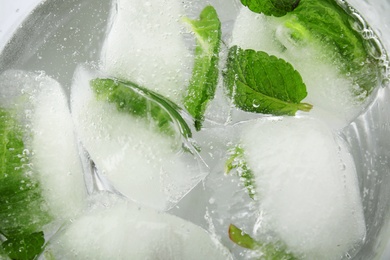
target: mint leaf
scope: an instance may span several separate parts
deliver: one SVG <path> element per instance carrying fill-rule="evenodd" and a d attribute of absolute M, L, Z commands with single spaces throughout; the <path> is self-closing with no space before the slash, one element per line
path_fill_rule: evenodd
<path fill-rule="evenodd" d="M 259 113 L 278 115 L 294 115 L 298 110 L 307 111 L 311 111 L 312 105 L 299 102 L 307 96 L 306 87 L 299 73 L 287 62 L 274 56 L 271 56 L 264 52 L 251 50 L 244 50 L 236 46 L 230 47 L 224 78 L 228 92 L 237 107 L 245 111 Z"/>
<path fill-rule="evenodd" d="M 254 175 L 250 168 L 249 167 L 246 162 L 243 148 L 238 145 L 228 151 L 229 157 L 225 164 L 225 173 L 229 173 L 231 170 L 236 169 L 239 177 L 243 180 L 244 186 L 247 188 L 250 198 L 254 199 L 255 193 L 256 195 L 255 186 L 256 188 L 255 182 Z"/>
<path fill-rule="evenodd" d="M 29 260 L 33 259 L 37 256 L 42 252 L 45 241 L 43 232 L 37 232 L 27 235 L 23 235 L 15 236 L 6 240 L 6 241 L 1 244 L 4 250 L 11 259 L 20 260 Z"/>
<path fill-rule="evenodd" d="M 241 3 L 245 6 L 246 6 L 252 11 L 258 13 L 262 13 L 268 16 L 272 16 L 279 17 L 286 15 L 289 12 L 293 11 L 298 5 L 300 1 L 301 0 L 241 0 Z"/>
<path fill-rule="evenodd" d="M 323 51 L 324 57 L 328 57 L 334 65 L 339 67 L 341 74 L 350 75 L 361 88 L 354 89 L 357 96 L 367 97 L 378 83 L 383 65 L 378 61 L 378 57 L 373 57 L 371 53 L 382 58 L 386 55 L 378 40 L 374 38 L 368 39 L 363 37 L 362 33 L 353 28 L 362 22 L 350 14 L 356 11 L 351 11 L 346 3 L 344 8 L 340 6 L 338 1 L 330 0 L 301 0 L 299 6 L 280 20 L 280 23 L 289 29 L 291 39 L 304 48 L 306 43 L 317 47 Z"/>
<path fill-rule="evenodd" d="M 41 194 L 41 190 L 38 181 L 34 180 L 34 175 L 30 167 L 29 158 L 28 154 L 25 149 L 23 128 L 14 118 L 10 112 L 0 107 L 0 206 L 0 233 L 8 238 L 16 234 L 31 233 L 41 230 L 42 226 L 49 222 L 51 218 L 47 212 L 43 209 L 44 201 Z"/>
<path fill-rule="evenodd" d="M 251 250 L 257 249 L 261 247 L 261 244 L 259 243 L 250 236 L 234 225 L 232 224 L 230 224 L 229 229 L 228 231 L 230 240 L 240 246 L 249 249 L 253 249 Z"/>
<path fill-rule="evenodd" d="M 184 19 L 191 27 L 196 37 L 195 62 L 187 94 L 184 99 L 184 105 L 187 110 L 195 119 L 195 128 L 200 131 L 204 118 L 204 114 L 209 101 L 214 98 L 218 77 L 218 66 L 221 35 L 221 24 L 215 9 L 211 6 L 206 6 L 201 13 L 199 20 Z"/>
<path fill-rule="evenodd" d="M 231 241 L 242 247 L 253 250 L 260 250 L 263 254 L 260 259 L 265 260 L 295 260 L 299 259 L 292 254 L 287 252 L 287 251 L 283 246 L 279 245 L 275 245 L 270 243 L 264 244 L 258 241 L 254 240 L 251 236 L 247 234 L 237 227 L 235 225 L 231 224 L 228 231 Z"/>
<path fill-rule="evenodd" d="M 0 234 L 6 239 L 1 245 L 3 252 L 13 259 L 32 259 L 39 253 L 44 242 L 42 232 L 35 233 L 42 229 L 43 225 L 47 224 L 51 219 L 50 215 L 44 209 L 44 202 L 39 184 L 34 178 L 29 161 L 29 156 L 24 144 L 24 132 L 22 127 L 8 110 L 0 108 L 0 212 Z"/>
<path fill-rule="evenodd" d="M 167 135 L 172 136 L 176 135 L 176 129 L 174 124 L 176 123 L 181 134 L 186 138 L 192 138 L 192 132 L 187 124 L 180 114 L 181 109 L 173 102 L 156 93 L 129 81 L 126 82 L 112 79 L 98 79 L 90 80 L 90 84 L 98 99 L 107 101 L 107 102 L 115 104 L 118 110 L 145 119 L 150 118 L 158 130 Z"/>

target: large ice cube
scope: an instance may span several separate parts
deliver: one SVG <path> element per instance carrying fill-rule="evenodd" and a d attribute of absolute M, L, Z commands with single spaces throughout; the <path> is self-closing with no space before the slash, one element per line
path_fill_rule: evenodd
<path fill-rule="evenodd" d="M 174 259 L 180 260 L 201 259 L 225 260 L 232 259 L 230 253 L 214 237 L 198 226 L 172 215 L 157 212 L 147 208 L 141 208 L 134 204 L 113 198 L 105 198 L 99 195 L 97 199 L 100 201 L 100 205 L 95 205 L 84 214 L 73 221 L 50 242 L 44 254 L 49 260 L 51 255 L 56 259 Z"/>
<path fill-rule="evenodd" d="M 150 118 L 140 118 L 126 112 L 118 111 L 116 106 L 104 100 L 97 100 L 90 86 L 89 81 L 98 76 L 80 67 L 75 74 L 72 89 L 72 112 L 78 136 L 102 175 L 120 192 L 134 201 L 157 209 L 164 210 L 168 209 L 176 203 L 200 181 L 204 178 L 207 172 L 206 166 L 197 155 L 182 149 L 183 137 L 178 133 L 173 137 L 160 132 L 156 128 L 151 127 Z"/>
<path fill-rule="evenodd" d="M 126 0 L 117 0 L 115 6 L 113 6 L 113 23 L 109 31 L 101 56 L 104 71 L 111 76 L 119 78 L 133 81 L 140 85 L 144 86 L 165 96 L 176 102 L 180 102 L 184 94 L 185 89 L 188 85 L 193 62 L 193 58 L 192 51 L 186 45 L 183 35 L 186 31 L 185 26 L 181 19 L 184 13 L 182 1 L 176 0 L 152 0 L 148 1 Z"/>
<path fill-rule="evenodd" d="M 242 7 L 237 17 L 233 30 L 230 46 L 237 45 L 244 49 L 253 49 L 257 51 L 263 51 L 275 56 L 283 59 L 292 64 L 296 70 L 300 73 L 307 88 L 308 96 L 302 101 L 313 105 L 311 115 L 329 122 L 333 127 L 338 128 L 343 127 L 359 114 L 364 106 L 359 96 L 354 93 L 359 87 L 353 83 L 352 78 L 341 74 L 336 64 L 332 63 L 329 58 L 324 56 L 324 52 L 319 49 L 307 44 L 304 47 L 296 45 L 294 41 L 290 40 L 289 31 L 283 24 L 283 18 L 268 17 L 262 14 L 257 14 L 251 11 L 247 7 Z"/>
<path fill-rule="evenodd" d="M 68 105 L 67 98 L 58 82 L 42 73 L 38 73 L 10 70 L 3 73 L 0 77 L 0 106 L 13 112 L 25 129 L 25 152 L 31 159 L 31 170 L 34 175 L 33 177 L 38 179 L 43 192 L 43 196 L 51 214 L 58 219 L 62 219 L 73 216 L 83 208 L 85 201 L 86 193 L 80 161 L 73 131 L 73 124 Z"/>
<path fill-rule="evenodd" d="M 247 162 L 255 176 L 260 207 L 262 213 L 263 223 L 257 231 L 259 234 L 263 232 L 271 232 L 288 246 L 293 252 L 304 253 L 307 259 L 338 259 L 355 245 L 362 241 L 365 235 L 365 224 L 354 162 L 348 150 L 347 146 L 342 139 L 330 131 L 324 123 L 314 119 L 290 117 L 286 118 L 266 118 L 247 125 L 242 134 L 242 142 Z"/>

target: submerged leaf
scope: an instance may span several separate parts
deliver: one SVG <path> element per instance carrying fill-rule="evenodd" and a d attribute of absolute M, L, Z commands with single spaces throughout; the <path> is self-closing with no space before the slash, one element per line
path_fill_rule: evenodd
<path fill-rule="evenodd" d="M 269 16 L 274 16 L 279 17 L 283 16 L 289 12 L 293 11 L 298 5 L 300 1 L 301 0 L 241 0 L 241 3 L 246 6 L 252 11 L 258 13 L 262 13 Z"/>
<path fill-rule="evenodd" d="M 42 205 L 44 202 L 39 184 L 34 178 L 29 162 L 29 156 L 24 144 L 22 127 L 18 123 L 7 110 L 0 108 L 0 206 L 0 232 L 7 238 L 13 234 L 22 233 L 30 233 L 38 230 L 51 219 L 48 213 L 42 210 Z"/>
<path fill-rule="evenodd" d="M 48 223 L 51 219 L 50 215 L 43 208 L 44 202 L 39 184 L 33 177 L 30 166 L 28 153 L 25 148 L 22 128 L 9 111 L 0 107 L 0 213 L 0 234 L 8 240 L 2 243 L 3 251 L 13 259 L 32 259 L 37 253 L 34 242 L 37 235 L 31 235 L 35 232 L 41 230 L 43 226 Z M 25 243 L 24 247 L 19 243 Z M 34 240 L 30 243 L 30 239 Z"/>
<path fill-rule="evenodd" d="M 171 136 L 175 135 L 176 131 L 174 123 L 174 119 L 176 120 L 180 133 L 186 138 L 191 138 L 192 136 L 191 130 L 185 121 L 179 113 L 180 109 L 176 104 L 169 100 L 154 92 L 129 81 L 124 82 L 118 80 L 98 78 L 91 80 L 90 84 L 98 99 L 107 101 L 116 105 L 118 111 L 122 111 L 141 118 L 151 118 L 153 122 L 161 132 Z"/>
<path fill-rule="evenodd" d="M 214 98 L 218 77 L 218 66 L 221 35 L 221 24 L 215 9 L 211 6 L 206 6 L 201 13 L 199 20 L 184 19 L 190 26 L 196 37 L 195 61 L 191 79 L 187 94 L 184 100 L 184 105 L 187 110 L 195 119 L 195 128 L 200 131 L 206 108 L 209 101 Z"/>
<path fill-rule="evenodd" d="M 252 250 L 256 250 L 261 251 L 262 255 L 259 259 L 264 260 L 295 260 L 299 259 L 292 254 L 287 252 L 287 251 L 283 246 L 270 243 L 264 244 L 256 240 L 233 224 L 230 224 L 228 232 L 230 237 L 231 241 L 242 247 Z"/>
<path fill-rule="evenodd" d="M 371 32 L 372 36 L 367 37 L 355 26 L 361 26 L 362 19 L 358 13 L 344 2 L 342 7 L 340 2 L 335 0 L 301 0 L 299 6 L 279 21 L 288 29 L 291 39 L 304 48 L 306 44 L 317 46 L 332 63 L 337 66 L 342 74 L 351 76 L 360 88 L 355 87 L 354 91 L 356 95 L 364 98 L 369 95 L 378 83 L 383 69 L 383 61 L 380 59 L 387 59 L 386 54 L 377 37 Z M 371 31 L 365 24 L 366 31 Z"/>
<path fill-rule="evenodd" d="M 254 175 L 252 171 L 247 164 L 245 157 L 243 148 L 238 145 L 230 149 L 229 153 L 230 157 L 228 159 L 225 164 L 225 173 L 229 173 L 232 169 L 237 169 L 237 174 L 238 172 L 239 177 L 243 179 L 244 186 L 247 188 L 250 198 L 254 199 L 255 193 L 256 195 L 255 188 L 256 187 L 255 182 Z"/>
<path fill-rule="evenodd" d="M 261 246 L 261 244 L 259 243 L 250 236 L 234 225 L 232 224 L 230 224 L 228 234 L 229 232 L 229 236 L 230 240 L 240 246 L 245 248 L 254 250 L 260 248 Z"/>
<path fill-rule="evenodd" d="M 234 45 L 229 51 L 226 71 L 224 77 L 227 89 L 236 106 L 245 111 L 259 113 L 278 115 L 294 115 L 298 110 L 307 111 L 311 111 L 312 105 L 305 103 L 299 103 L 307 96 L 306 87 L 299 73 L 287 62 L 274 56 L 271 56 L 264 52 L 251 50 L 244 50 Z"/>
<path fill-rule="evenodd" d="M 8 255 L 11 259 L 18 260 L 29 260 L 33 259 L 42 252 L 44 243 L 45 241 L 43 232 L 37 232 L 27 235 L 23 235 L 15 236 L 6 240 L 6 241 L 1 244 L 4 250 Z"/>

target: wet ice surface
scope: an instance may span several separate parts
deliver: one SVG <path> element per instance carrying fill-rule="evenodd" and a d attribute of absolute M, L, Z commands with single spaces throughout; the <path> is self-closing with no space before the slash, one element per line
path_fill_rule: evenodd
<path fill-rule="evenodd" d="M 42 73 L 36 73 L 13 70 L 9 70 L 0 75 L 0 99 L 1 107 L 8 109 L 14 113 L 21 124 L 25 126 L 25 134 L 26 152 L 31 158 L 31 170 L 34 178 L 38 179 L 43 191 L 43 197 L 51 215 L 58 219 L 66 219 L 77 214 L 84 206 L 86 195 L 81 166 L 73 132 L 73 125 L 66 97 L 59 83 Z"/>
<path fill-rule="evenodd" d="M 246 153 L 248 164 L 254 173 L 262 218 L 260 226 L 255 230 L 256 236 L 261 236 L 265 232 L 273 234 L 287 244 L 288 248 L 299 255 L 300 251 L 306 255 L 304 259 L 337 259 L 355 245 L 361 243 L 365 235 L 365 225 L 361 200 L 354 162 L 344 141 L 332 133 L 323 122 L 306 118 L 285 118 L 274 120 L 265 119 L 245 127 L 242 136 L 242 146 Z"/>
<path fill-rule="evenodd" d="M 101 173 L 119 192 L 142 205 L 146 205 L 155 209 L 166 210 L 173 206 L 187 193 L 207 175 L 207 167 L 197 155 L 183 149 L 182 137 L 178 131 L 175 137 L 165 135 L 152 127 L 147 118 L 139 118 L 124 112 L 119 112 L 114 104 L 110 104 L 104 100 L 97 100 L 90 86 L 89 81 L 95 78 L 100 74 L 94 74 L 81 67 L 76 71 L 72 88 L 71 103 L 72 113 L 78 137 Z"/>
<path fill-rule="evenodd" d="M 240 10 L 234 25 L 230 46 L 237 45 L 245 49 L 252 49 L 260 51 L 264 51 L 279 58 L 281 58 L 292 64 L 297 71 L 301 74 L 303 81 L 306 84 L 308 95 L 302 102 L 311 103 L 313 107 L 311 114 L 328 122 L 336 128 L 340 128 L 346 125 L 362 111 L 365 105 L 353 92 L 357 86 L 354 86 L 352 79 L 345 75 L 341 75 L 336 66 L 325 57 L 323 52 L 319 49 L 307 45 L 303 48 L 297 45 L 294 41 L 290 39 L 288 28 L 284 27 L 278 19 L 255 13 L 244 7 Z"/>
<path fill-rule="evenodd" d="M 294 253 L 304 259 L 338 259 L 347 252 L 361 245 L 365 236 L 365 223 L 359 187 L 354 163 L 345 141 L 332 132 L 325 123 L 312 118 L 272 118 L 272 117 L 249 121 L 222 129 L 209 129 L 203 134 L 208 136 L 207 142 L 210 147 L 205 153 L 213 151 L 215 155 L 213 159 L 217 161 L 211 169 L 211 173 L 206 180 L 207 189 L 210 193 L 209 209 L 216 232 L 233 251 L 237 259 L 257 259 L 260 255 L 235 247 L 224 237 L 230 224 L 234 224 L 264 243 L 282 242 Z M 244 150 L 247 163 L 255 176 L 256 192 L 256 200 L 250 199 L 247 189 L 236 171 L 224 175 L 224 164 L 227 159 L 228 149 L 239 143 Z"/>
<path fill-rule="evenodd" d="M 113 17 L 112 26 L 107 36 L 102 53 L 103 70 L 112 76 L 123 79 L 131 80 L 140 85 L 144 86 L 165 96 L 176 102 L 180 103 L 191 74 L 192 63 L 193 57 L 192 52 L 185 43 L 184 34 L 189 32 L 185 30 L 185 25 L 181 20 L 184 14 L 182 1 L 175 0 L 173 1 L 157 1 L 147 2 L 134 0 L 130 1 L 126 0 L 118 0 L 112 14 Z"/>
<path fill-rule="evenodd" d="M 102 193 L 91 198 L 92 207 L 59 232 L 46 249 L 43 255 L 49 259 L 51 254 L 57 259 L 174 259 L 178 260 L 185 259 L 213 259 L 227 260 L 232 258 L 227 249 L 223 246 L 211 235 L 201 228 L 189 222 L 169 214 L 158 212 L 147 208 L 143 208 L 115 196 Z"/>

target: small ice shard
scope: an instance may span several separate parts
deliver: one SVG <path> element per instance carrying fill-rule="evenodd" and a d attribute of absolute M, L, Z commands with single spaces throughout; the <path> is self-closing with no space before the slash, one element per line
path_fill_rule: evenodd
<path fill-rule="evenodd" d="M 58 82 L 42 73 L 37 73 L 14 70 L 9 70 L 0 75 L 0 107 L 9 111 L 19 123 L 24 133 L 23 139 L 25 146 L 24 153 L 30 162 L 26 176 L 31 173 L 31 178 L 38 180 L 44 202 L 41 210 L 48 210 L 49 214 L 56 219 L 65 219 L 76 215 L 84 207 L 86 192 L 83 175 L 73 130 L 73 123 L 70 113 L 66 95 Z"/>
<path fill-rule="evenodd" d="M 247 124 L 243 131 L 241 141 L 249 167 L 255 175 L 256 189 L 264 224 L 257 232 L 271 232 L 291 250 L 299 255 L 303 253 L 307 259 L 337 259 L 363 240 L 366 232 L 361 200 L 354 162 L 344 141 L 336 135 L 322 122 L 315 119 L 287 117 L 289 118 L 266 118 Z"/>
<path fill-rule="evenodd" d="M 193 55 L 191 50 L 187 47 L 183 35 L 186 31 L 184 22 L 180 21 L 184 14 L 182 1 L 152 0 L 147 2 L 134 0 L 117 0 L 112 11 L 112 25 L 108 33 L 102 52 L 101 59 L 103 66 L 103 71 L 113 77 L 133 81 L 138 84 L 159 93 L 177 103 L 181 103 L 185 89 L 188 85 L 193 63 Z"/>
<path fill-rule="evenodd" d="M 170 259 L 174 260 L 207 259 L 220 260 L 232 259 L 228 250 L 224 247 L 210 234 L 198 226 L 175 216 L 140 207 L 136 205 L 117 198 L 102 198 L 99 194 L 98 199 L 101 205 L 95 205 L 59 232 L 46 248 L 45 256 L 50 256 L 56 259 Z"/>
<path fill-rule="evenodd" d="M 117 191 L 137 202 L 161 210 L 166 210 L 170 208 L 203 179 L 207 173 L 206 166 L 196 152 L 192 153 L 183 149 L 183 142 L 187 141 L 180 133 L 173 128 L 174 136 L 159 131 L 161 124 L 157 121 L 157 128 L 153 116 L 146 111 L 151 103 L 142 104 L 142 96 L 129 96 L 130 102 L 141 102 L 139 107 L 135 108 L 138 112 L 118 110 L 117 104 L 108 102 L 106 98 L 98 99 L 89 81 L 100 76 L 80 67 L 75 74 L 72 89 L 72 102 L 71 107 L 78 137 L 94 162 L 101 175 L 107 179 Z M 153 103 L 153 111 L 167 112 L 157 103 Z M 167 114 L 172 122 L 176 122 L 175 118 Z"/>

